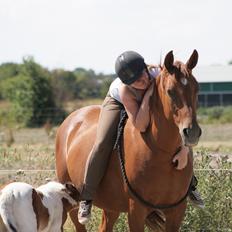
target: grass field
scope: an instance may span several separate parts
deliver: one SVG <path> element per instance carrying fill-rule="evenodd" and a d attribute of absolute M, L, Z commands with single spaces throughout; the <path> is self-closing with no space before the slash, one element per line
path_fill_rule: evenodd
<path fill-rule="evenodd" d="M 10 131 L 14 141 L 10 147 L 7 146 L 5 142 L 7 132 L 5 129 L 0 131 L 1 135 L 0 140 L 0 185 L 12 181 L 24 181 L 35 186 L 42 184 L 51 179 L 55 179 L 54 140 L 54 136 L 49 136 L 44 128 L 34 129 L 23 128 Z M 232 155 L 232 124 L 226 124 L 224 125 L 202 125 L 203 134 L 198 146 L 194 150 L 195 155 L 198 163 L 197 168 L 221 168 L 221 160 L 226 160 L 227 165 L 231 170 Z M 209 208 L 212 200 L 208 200 L 209 196 L 208 194 L 212 192 L 211 184 L 205 185 L 201 181 L 205 178 L 212 178 L 211 173 L 198 173 L 201 171 L 196 171 L 196 174 L 200 176 L 199 185 L 202 194 L 206 199 L 206 204 Z M 100 210 L 95 208 L 94 210 L 93 219 L 89 225 L 88 224 L 89 231 L 96 231 L 100 220 Z M 127 231 L 127 225 L 125 215 L 121 215 L 121 216 L 115 227 L 114 231 Z M 231 195 L 226 196 L 229 203 L 218 203 L 218 211 L 227 211 L 227 206 L 224 208 L 226 204 L 230 204 L 228 207 L 232 206 L 231 187 L 229 189 L 225 189 L 226 193 Z M 227 188 L 229 184 L 231 185 L 232 175 L 229 171 L 220 183 Z M 190 207 L 186 217 L 190 217 L 193 214 L 198 216 L 199 215 L 206 217 L 210 215 L 200 213 L 197 210 Z M 199 165 L 203 156 L 203 153 L 211 157 L 207 164 L 209 166 L 203 167 Z M 65 226 L 65 231 L 70 232 L 74 231 L 69 219 Z M 193 229 L 188 230 L 185 228 L 192 228 L 186 224 L 189 223 L 189 219 L 183 226 L 182 231 L 194 231 Z M 227 223 L 226 231 L 232 231 L 227 228 L 228 224 Z M 217 174 L 218 178 L 222 178 Z M 215 231 L 219 231 L 216 228 Z"/>

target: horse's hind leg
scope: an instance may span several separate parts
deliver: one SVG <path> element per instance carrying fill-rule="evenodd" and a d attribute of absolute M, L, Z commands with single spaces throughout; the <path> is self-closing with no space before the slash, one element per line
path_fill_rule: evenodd
<path fill-rule="evenodd" d="M 102 220 L 101 224 L 99 228 L 99 232 L 109 232 L 113 231 L 113 227 L 115 223 L 119 216 L 119 212 L 116 212 L 104 210 L 102 212 Z"/>
<path fill-rule="evenodd" d="M 185 213 L 186 206 L 186 202 L 184 202 L 178 206 L 172 209 L 166 210 L 165 209 L 166 223 L 166 231 L 169 232 L 178 232 L 180 230 L 181 224 L 183 220 Z"/>
<path fill-rule="evenodd" d="M 75 226 L 76 232 L 87 232 L 87 231 L 84 225 L 80 224 L 78 220 L 78 211 L 77 209 L 73 209 L 73 210 L 69 212 L 69 215 L 71 219 Z"/>

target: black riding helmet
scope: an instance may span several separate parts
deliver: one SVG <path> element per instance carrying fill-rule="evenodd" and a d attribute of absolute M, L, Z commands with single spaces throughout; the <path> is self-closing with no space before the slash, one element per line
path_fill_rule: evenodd
<path fill-rule="evenodd" d="M 115 66 L 115 71 L 116 73 L 123 83 L 129 85 L 136 81 L 141 75 L 144 69 L 146 69 L 146 65 L 142 56 L 136 52 L 132 51 L 127 51 L 123 53 L 116 59 Z"/>

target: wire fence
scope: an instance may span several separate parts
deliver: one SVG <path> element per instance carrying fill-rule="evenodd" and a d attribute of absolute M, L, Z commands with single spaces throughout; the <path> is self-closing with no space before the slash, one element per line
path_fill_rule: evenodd
<path fill-rule="evenodd" d="M 24 173 L 26 172 L 30 173 L 37 172 L 54 172 L 57 170 L 53 169 L 0 169 L 0 173 L 5 173 L 24 172 Z M 213 171 L 221 171 L 232 172 L 232 169 L 213 169 L 208 168 L 204 169 L 194 169 L 194 171 L 200 171 L 200 172 L 204 171 L 208 172 Z"/>
<path fill-rule="evenodd" d="M 232 168 L 195 168 L 194 172 L 198 174 L 201 180 L 199 192 L 203 195 L 206 206 L 205 211 L 200 211 L 190 206 L 187 209 L 184 223 L 182 227 L 181 232 L 232 232 L 230 220 L 230 216 L 229 209 L 231 209 L 231 204 L 232 198 L 229 183 L 231 184 L 232 176 Z M 52 180 L 56 176 L 55 174 L 56 170 L 54 168 L 34 169 L 20 169 L 11 169 L 0 169 L 0 176 L 8 178 L 5 180 L 25 181 L 32 184 L 34 186 L 38 186 L 46 181 Z M 94 229 L 89 231 L 96 231 L 95 226 L 100 220 L 100 212 L 98 218 L 94 220 L 93 225 Z M 121 232 L 129 230 L 120 228 L 119 230 L 115 228 L 114 232 L 119 231 Z M 220 177 L 220 179 L 214 178 L 214 174 L 218 172 Z M 204 182 L 208 175 L 210 181 L 205 184 Z M 121 223 L 126 224 L 126 219 Z M 191 229 L 186 229 L 186 227 L 189 228 L 189 225 Z M 67 231 L 73 231 L 72 229 Z M 95 213 L 93 216 L 96 217 Z"/>

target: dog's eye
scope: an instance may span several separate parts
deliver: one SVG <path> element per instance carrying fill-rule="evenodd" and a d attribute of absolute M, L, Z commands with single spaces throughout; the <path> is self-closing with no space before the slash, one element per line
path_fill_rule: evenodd
<path fill-rule="evenodd" d="M 67 193 L 69 191 L 65 188 L 63 189 L 61 189 L 61 191 Z"/>

